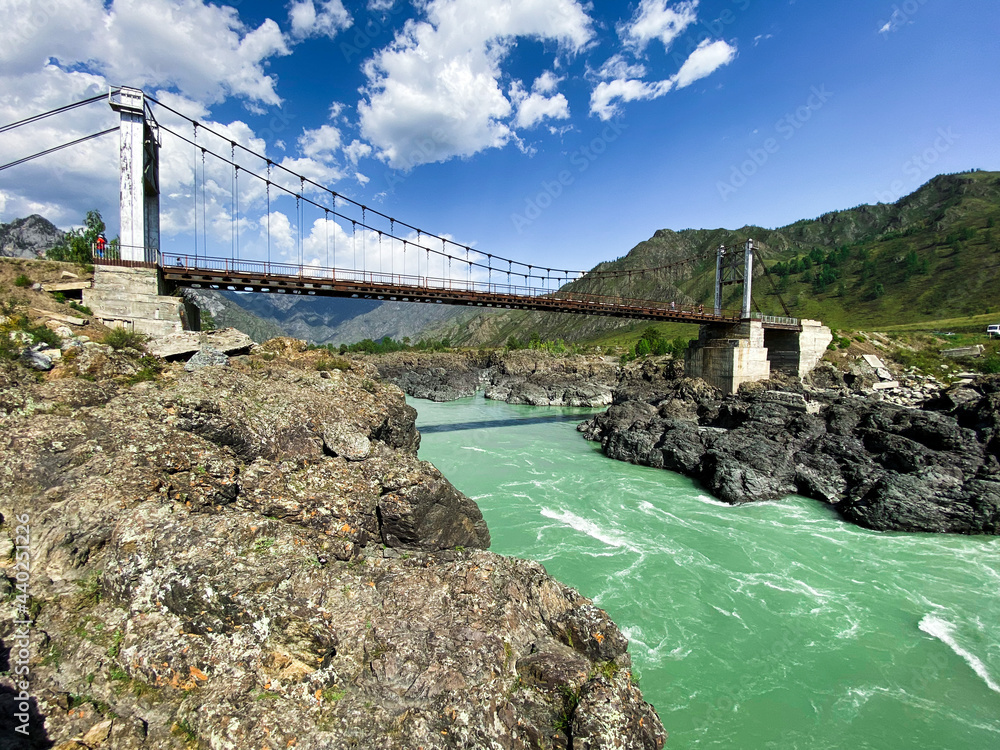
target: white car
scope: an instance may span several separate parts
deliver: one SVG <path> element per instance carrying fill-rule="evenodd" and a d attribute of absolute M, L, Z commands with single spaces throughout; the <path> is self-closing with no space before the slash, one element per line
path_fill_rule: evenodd
<path fill-rule="evenodd" d="M 995 335 L 1000 338 L 1000 324 L 995 324 L 987 326 L 987 333 L 988 337 L 993 338 L 994 334 Z"/>

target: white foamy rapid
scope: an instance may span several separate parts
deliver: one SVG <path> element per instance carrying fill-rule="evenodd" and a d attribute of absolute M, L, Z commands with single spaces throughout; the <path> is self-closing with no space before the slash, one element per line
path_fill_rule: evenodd
<path fill-rule="evenodd" d="M 543 507 L 540 511 L 541 515 L 566 525 L 609 546 L 632 549 L 625 538 L 619 535 L 610 533 L 600 527 L 595 522 L 577 515 L 567 510 L 553 510 Z"/>
<path fill-rule="evenodd" d="M 986 684 L 994 692 L 1000 693 L 1000 684 L 993 680 L 984 663 L 975 655 L 960 645 L 954 637 L 955 628 L 953 624 L 934 615 L 928 614 L 921 619 L 918 627 L 922 631 L 946 644 L 954 652 L 961 657 Z"/>

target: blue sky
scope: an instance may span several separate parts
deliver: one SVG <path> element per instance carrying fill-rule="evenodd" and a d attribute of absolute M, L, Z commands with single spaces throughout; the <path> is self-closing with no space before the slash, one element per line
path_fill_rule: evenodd
<path fill-rule="evenodd" d="M 895 200 L 939 173 L 975 168 L 1000 169 L 1000 5 L 993 0 L 838 0 L 707 0 L 580 3 L 575 0 L 400 0 L 203 3 L 199 0 L 7 0 L 0 38 L 0 125 L 106 90 L 109 85 L 131 85 L 334 190 L 414 225 L 486 252 L 553 267 L 584 268 L 621 255 L 660 228 L 776 226 L 856 204 Z M 100 208 L 113 235 L 117 230 L 116 140 L 110 136 L 0 173 L 0 221 L 39 212 L 64 228 L 79 223 L 87 209 Z M 198 220 L 202 252 L 228 256 L 235 245 L 231 168 L 221 163 L 207 165 L 200 199 L 194 195 L 194 170 L 201 168 L 191 148 L 165 134 L 163 152 L 163 248 L 188 250 Z M 263 230 L 269 223 L 273 257 L 326 262 L 331 244 L 361 242 L 373 264 L 377 237 L 352 238 L 350 221 L 333 222 L 319 209 L 297 212 L 293 200 L 274 200 L 268 218 L 264 191 L 243 180 L 238 235 L 242 257 L 265 254 Z M 0 133 L 0 164 L 113 125 L 116 116 L 101 102 L 28 129 Z M 156 115 L 168 128 L 182 125 L 162 109 Z M 403 251 L 390 243 L 384 257 Z"/>

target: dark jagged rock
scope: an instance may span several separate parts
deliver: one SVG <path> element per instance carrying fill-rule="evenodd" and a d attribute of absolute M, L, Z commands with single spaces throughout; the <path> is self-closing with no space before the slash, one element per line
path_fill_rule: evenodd
<path fill-rule="evenodd" d="M 488 531 L 477 506 L 414 452 L 420 438 L 399 390 L 376 383 L 370 367 L 318 372 L 319 354 L 285 341 L 263 347 L 265 355 L 236 358 L 229 367 L 186 371 L 176 363 L 157 381 L 128 386 L 125 378 L 93 382 L 67 376 L 45 382 L 12 363 L 0 362 L 0 582 L 14 604 L 0 612 L 0 648 L 11 649 L 20 616 L 32 620 L 29 654 L 32 738 L 6 747 L 106 748 L 110 750 L 289 747 L 310 750 L 342 747 L 513 750 L 583 747 L 658 750 L 665 740 L 662 724 L 633 684 L 626 639 L 601 609 L 548 576 L 540 564 L 490 554 Z M 16 599 L 14 545 L 25 514 L 31 533 L 30 598 Z M 0 677 L 0 708 L 10 717 L 14 684 L 10 671 Z"/>
<path fill-rule="evenodd" d="M 479 388 L 484 365 L 480 359 L 461 354 L 441 353 L 420 353 L 404 352 L 380 356 L 374 360 L 382 378 L 396 385 L 412 397 L 441 402 L 474 396 Z"/>
<path fill-rule="evenodd" d="M 907 408 L 847 395 L 840 391 L 808 391 L 786 384 L 754 384 L 725 399 L 708 387 L 668 377 L 661 381 L 668 386 L 660 392 L 649 391 L 637 399 L 626 399 L 580 426 L 585 438 L 600 441 L 605 454 L 616 459 L 673 470 L 698 479 L 721 500 L 735 504 L 775 498 L 797 492 L 835 505 L 845 519 L 873 529 L 988 534 L 1000 534 L 1000 376 L 984 376 L 969 385 L 952 388 L 928 403 L 925 409 Z M 626 383 L 626 394 L 635 393 L 634 385 Z"/>
<path fill-rule="evenodd" d="M 622 369 L 617 383 L 613 384 L 613 403 L 619 404 L 629 401 L 644 401 L 650 403 L 659 403 L 667 395 L 675 392 L 676 381 L 683 379 L 683 361 L 667 358 L 642 359 Z"/>

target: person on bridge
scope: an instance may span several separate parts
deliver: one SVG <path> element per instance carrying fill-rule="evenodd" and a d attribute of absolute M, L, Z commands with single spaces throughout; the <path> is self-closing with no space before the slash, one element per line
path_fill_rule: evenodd
<path fill-rule="evenodd" d="M 699 307 L 699 314 L 703 314 L 704 312 L 704 304 L 700 304 Z"/>
<path fill-rule="evenodd" d="M 107 241 L 104 235 L 100 234 L 97 238 L 95 242 L 95 253 L 98 258 L 102 259 L 105 257 L 105 253 L 107 245 Z"/>

